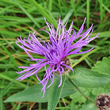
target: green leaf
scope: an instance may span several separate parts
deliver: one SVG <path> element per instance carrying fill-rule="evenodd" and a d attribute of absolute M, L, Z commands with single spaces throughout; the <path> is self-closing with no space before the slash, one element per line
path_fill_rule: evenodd
<path fill-rule="evenodd" d="M 17 101 L 21 102 L 25 101 L 36 102 L 47 102 L 48 96 L 47 97 L 48 93 L 48 90 L 46 90 L 45 95 L 42 99 L 42 95 L 43 95 L 41 91 L 42 87 L 42 85 L 40 84 L 36 84 L 38 85 L 35 85 L 26 89 L 26 90 L 19 92 L 9 97 L 5 102 L 12 102 Z"/>
<path fill-rule="evenodd" d="M 40 26 L 35 20 L 32 16 L 32 15 L 27 12 L 26 9 L 24 9 L 20 3 L 16 0 L 14 0 L 17 4 L 22 10 L 34 23 L 39 29 L 40 27 Z"/>
<path fill-rule="evenodd" d="M 104 32 L 100 32 L 98 36 L 99 37 L 104 38 L 102 37 L 109 38 L 110 36 L 110 31 L 106 31 Z M 91 37 L 93 37 L 97 35 L 99 33 L 92 33 Z"/>
<path fill-rule="evenodd" d="M 86 98 L 82 96 L 79 92 L 77 92 L 75 93 L 71 95 L 70 94 L 70 98 L 74 100 L 74 103 L 78 103 L 76 102 L 81 103 L 85 103 L 86 102 Z M 88 96 L 90 95 L 91 89 L 81 88 L 80 88 L 84 93 L 87 97 Z"/>
<path fill-rule="evenodd" d="M 103 89 L 104 88 L 94 88 L 92 91 L 93 96 L 94 95 L 98 95 L 102 93 Z"/>
<path fill-rule="evenodd" d="M 92 94 L 97 96 L 98 95 L 102 93 L 109 94 L 110 94 L 110 83 L 106 84 L 103 88 L 95 88 L 92 90 Z"/>
<path fill-rule="evenodd" d="M 91 70 L 96 71 L 102 74 L 106 74 L 110 75 L 110 57 L 106 58 L 105 56 L 102 60 L 103 61 L 97 61 L 95 65 L 93 65 L 95 66 L 91 68 L 93 69 Z"/>
<path fill-rule="evenodd" d="M 74 73 L 76 74 L 72 75 L 72 80 L 79 86 L 88 88 L 92 88 L 103 87 L 108 83 L 110 82 L 110 75 L 106 75 L 100 74 L 97 72 L 95 72 L 89 69 L 83 68 L 77 68 L 73 70 L 76 72 Z"/>
<path fill-rule="evenodd" d="M 18 66 L 18 65 L 15 60 L 12 56 L 10 52 L 8 50 L 3 44 L 0 40 L 1 47 L 6 51 L 7 55 L 8 54 L 10 58 L 10 61 L 11 59 L 13 63 L 17 68 Z M 20 69 L 19 68 L 19 70 L 20 70 Z"/>
<path fill-rule="evenodd" d="M 96 105 L 95 107 L 94 103 L 86 103 L 84 104 L 83 105 L 81 109 L 78 110 L 97 110 Z"/>
<path fill-rule="evenodd" d="M 28 88 L 27 89 L 17 93 L 11 96 L 7 99 L 6 98 L 5 102 L 12 102 L 16 101 L 21 102 L 25 101 L 36 102 L 47 102 L 48 100 L 48 90 L 50 89 L 46 89 L 45 96 L 42 98 L 43 93 L 41 92 L 42 86 L 41 84 L 37 84 L 33 86 Z M 69 96 L 70 95 L 76 92 L 72 84 L 67 80 L 65 80 L 65 81 L 61 95 L 61 97 Z"/>
<path fill-rule="evenodd" d="M 105 85 L 103 89 L 103 93 L 105 93 L 110 94 L 110 83 L 109 83 Z"/>
<path fill-rule="evenodd" d="M 57 28 L 57 24 L 56 21 L 52 20 L 50 16 L 46 13 L 45 9 L 34 0 L 30 0 L 30 4 L 31 2 L 38 10 L 47 20 L 48 21 L 53 24 L 55 28 Z"/>
<path fill-rule="evenodd" d="M 65 97 L 70 95 L 76 92 L 76 91 L 70 81 L 66 80 L 65 81 L 61 95 L 61 97 Z"/>
<path fill-rule="evenodd" d="M 59 87 L 58 87 L 60 83 L 60 77 L 61 76 L 57 75 L 56 76 L 57 79 L 54 79 L 54 83 L 52 85 L 49 89 L 48 102 L 48 110 L 55 110 L 55 108 L 60 98 L 60 97 L 64 83 L 65 79 L 65 76 L 62 77 L 62 85 Z"/>
<path fill-rule="evenodd" d="M 8 76 L 9 75 L 3 74 L 0 73 L 0 79 L 6 79 L 12 82 L 15 81 L 13 82 L 21 86 L 22 87 L 26 87 L 26 85 L 16 80 L 13 80 L 13 78 Z"/>

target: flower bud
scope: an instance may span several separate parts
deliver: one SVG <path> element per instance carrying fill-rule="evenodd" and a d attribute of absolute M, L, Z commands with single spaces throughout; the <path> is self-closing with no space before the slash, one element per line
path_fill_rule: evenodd
<path fill-rule="evenodd" d="M 104 93 L 100 94 L 100 95 L 96 97 L 95 103 L 97 108 L 100 110 L 110 110 L 110 95 L 109 94 L 105 94 Z"/>

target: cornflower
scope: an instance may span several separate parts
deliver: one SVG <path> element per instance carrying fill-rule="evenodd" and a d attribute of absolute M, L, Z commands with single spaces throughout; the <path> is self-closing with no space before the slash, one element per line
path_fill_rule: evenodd
<path fill-rule="evenodd" d="M 94 47 L 86 51 L 80 52 L 79 52 L 83 46 L 85 46 L 91 41 L 95 39 L 98 35 L 98 34 L 94 37 L 90 38 L 90 34 L 91 35 L 93 31 L 92 27 L 94 26 L 92 24 L 91 26 L 86 32 L 82 33 L 84 26 L 84 25 L 86 18 L 85 18 L 83 23 L 78 32 L 76 33 L 74 29 L 72 28 L 73 24 L 73 21 L 71 24 L 68 30 L 66 30 L 66 26 L 67 22 L 65 25 L 61 22 L 61 19 L 59 19 L 58 24 L 56 31 L 53 25 L 48 23 L 45 19 L 45 21 L 49 29 L 49 32 L 45 30 L 44 31 L 48 34 L 50 38 L 50 42 L 46 42 L 40 39 L 35 37 L 35 32 L 33 33 L 29 33 L 29 35 L 27 39 L 26 38 L 22 39 L 21 37 L 19 38 L 17 38 L 19 42 L 22 45 L 20 45 L 16 42 L 18 46 L 24 50 L 30 58 L 31 60 L 36 62 L 35 64 L 31 64 L 28 66 L 19 66 L 19 68 L 21 68 L 25 69 L 20 72 L 16 72 L 19 74 L 25 73 L 19 77 L 18 80 L 22 81 L 23 80 L 35 74 L 36 74 L 36 77 L 43 86 L 42 90 L 40 91 L 43 91 L 43 96 L 44 96 L 47 83 L 48 83 L 49 79 L 51 79 L 51 83 L 50 84 L 47 88 L 49 88 L 53 83 L 55 76 L 55 74 L 59 74 L 60 76 L 60 83 L 58 87 L 60 87 L 62 83 L 62 75 L 64 74 L 68 74 L 69 70 L 72 70 L 73 72 L 74 73 L 73 69 L 71 67 L 71 61 L 67 56 L 74 54 L 81 54 L 86 53 L 92 50 Z M 38 73 L 41 68 L 45 67 L 45 73 L 42 80 L 38 77 Z M 33 58 L 31 54 L 29 53 L 34 53 L 40 55 L 45 57 L 43 58 Z"/>

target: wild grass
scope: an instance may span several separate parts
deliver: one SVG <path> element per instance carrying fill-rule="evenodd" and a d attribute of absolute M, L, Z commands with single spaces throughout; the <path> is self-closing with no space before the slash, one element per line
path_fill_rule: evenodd
<path fill-rule="evenodd" d="M 22 38 L 26 37 L 27 39 L 29 32 L 37 31 L 37 36 L 44 40 L 49 40 L 49 36 L 44 32 L 40 30 L 43 29 L 47 29 L 46 22 L 45 24 L 44 18 L 55 26 L 56 29 L 57 25 L 57 21 L 60 16 L 64 24 L 68 21 L 67 28 L 67 30 L 72 20 L 74 23 L 73 28 L 77 31 L 78 31 L 85 17 L 87 18 L 85 26 L 85 30 L 90 27 L 91 23 L 93 23 L 94 31 L 91 37 L 94 36 L 99 33 L 99 38 L 96 39 L 84 48 L 84 50 L 93 46 L 96 48 L 89 53 L 82 55 L 73 55 L 69 56 L 73 59 L 73 67 L 80 66 L 84 66 L 87 68 L 91 68 L 97 61 L 102 60 L 103 57 L 107 57 L 110 56 L 110 0 L 35 0 L 21 0 L 0 0 L 0 110 L 32 110 L 43 110 L 47 110 L 47 105 L 46 103 L 24 102 L 16 102 L 4 103 L 4 102 L 7 98 L 13 94 L 23 90 L 35 84 L 39 81 L 33 76 L 24 80 L 20 82 L 16 80 L 19 76 L 16 72 L 21 70 L 17 67 L 19 66 L 24 65 L 29 65 L 31 62 L 28 60 L 29 58 L 25 52 L 16 45 L 17 38 L 21 36 Z M 73 110 L 73 106 L 74 107 L 78 108 L 81 104 L 80 103 L 76 103 L 74 104 L 73 100 L 70 99 L 70 97 L 65 97 L 67 98 L 62 98 L 59 102 L 57 108 L 56 106 L 56 110 Z M 39 74 L 42 78 L 44 70 L 44 69 L 42 69 L 39 73 Z M 36 57 L 40 57 L 42 56 L 37 56 L 33 55 Z"/>

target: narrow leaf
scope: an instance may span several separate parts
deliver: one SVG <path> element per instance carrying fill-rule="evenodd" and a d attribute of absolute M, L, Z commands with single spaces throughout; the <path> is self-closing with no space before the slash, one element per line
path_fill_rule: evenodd
<path fill-rule="evenodd" d="M 27 101 L 34 102 L 48 102 L 48 95 L 49 97 L 48 90 L 50 89 L 46 89 L 46 91 L 44 97 L 42 98 L 43 93 L 41 92 L 42 86 L 41 84 L 37 84 L 33 86 L 26 89 L 11 96 L 7 99 L 6 98 L 5 102 L 16 102 L 14 101 L 21 102 Z M 61 96 L 59 97 L 63 97 L 68 96 L 76 92 L 76 91 L 71 83 L 67 80 L 66 80 L 64 84 L 63 89 L 61 93 Z"/>
<path fill-rule="evenodd" d="M 54 25 L 55 27 L 56 29 L 57 27 L 57 23 L 51 19 L 49 15 L 45 12 L 43 7 L 38 4 L 35 0 L 30 0 L 30 4 L 31 2 L 38 10 L 47 20 L 48 21 Z"/>
<path fill-rule="evenodd" d="M 17 0 L 14 0 L 17 4 L 23 11 L 35 24 L 39 29 L 40 27 L 40 26 L 35 20 L 32 16 L 32 15 L 27 12 Z"/>
<path fill-rule="evenodd" d="M 65 76 L 63 77 L 62 84 L 60 87 L 58 87 L 60 83 L 60 78 L 58 74 L 56 77 L 56 79 L 54 79 L 54 83 L 52 85 L 49 90 L 48 101 L 48 110 L 55 110 L 55 108 L 60 98 L 60 97 L 62 90 L 65 80 Z"/>

